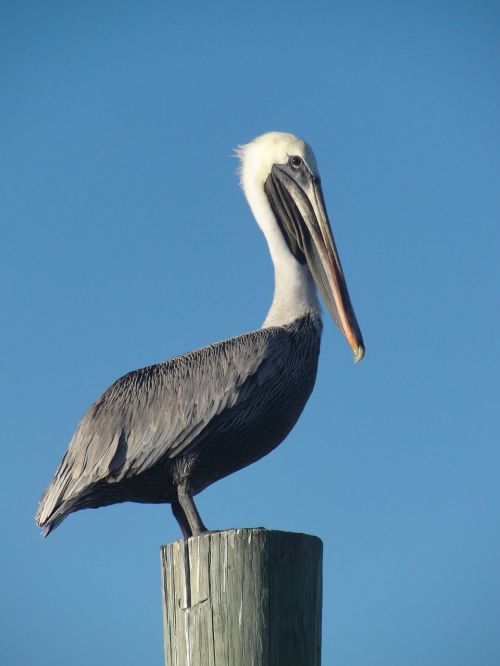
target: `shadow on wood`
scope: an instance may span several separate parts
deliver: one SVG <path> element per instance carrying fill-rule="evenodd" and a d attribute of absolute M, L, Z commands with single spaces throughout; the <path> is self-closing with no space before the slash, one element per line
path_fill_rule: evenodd
<path fill-rule="evenodd" d="M 244 528 L 204 534 L 161 547 L 162 583 L 166 666 L 319 666 L 321 645 L 322 565 L 322 543 L 319 538 L 303 534 L 253 528 Z"/>

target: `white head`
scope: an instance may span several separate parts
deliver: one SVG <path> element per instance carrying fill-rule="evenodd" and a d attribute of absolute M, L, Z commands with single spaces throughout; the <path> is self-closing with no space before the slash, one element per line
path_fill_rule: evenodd
<path fill-rule="evenodd" d="M 290 133 L 278 132 L 270 132 L 258 137 L 249 143 L 238 147 L 237 154 L 241 161 L 240 174 L 241 184 L 245 192 L 250 188 L 263 184 L 269 175 L 274 164 L 286 164 L 291 156 L 299 156 L 314 175 L 319 176 L 317 164 L 314 154 L 310 146 L 302 139 Z"/>
<path fill-rule="evenodd" d="M 313 151 L 305 141 L 289 133 L 271 132 L 258 137 L 250 143 L 238 148 L 237 153 L 241 160 L 240 174 L 242 187 L 253 213 L 267 240 L 276 271 L 277 294 L 292 294 L 297 301 L 310 299 L 312 277 L 331 315 L 353 350 L 356 361 L 361 359 L 364 353 L 363 341 L 349 297 L 339 258 L 333 238 L 324 203 L 317 164 Z"/>

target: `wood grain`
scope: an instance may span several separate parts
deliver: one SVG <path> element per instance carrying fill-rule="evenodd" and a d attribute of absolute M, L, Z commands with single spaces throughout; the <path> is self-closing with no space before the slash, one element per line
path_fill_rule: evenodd
<path fill-rule="evenodd" d="M 255 528 L 244 528 L 204 534 L 161 547 L 165 651 L 166 666 L 320 666 L 322 585 L 322 542 L 316 536 Z"/>

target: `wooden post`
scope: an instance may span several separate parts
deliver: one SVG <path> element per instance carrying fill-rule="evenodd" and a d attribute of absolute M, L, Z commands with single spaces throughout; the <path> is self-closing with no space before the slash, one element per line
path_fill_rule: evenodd
<path fill-rule="evenodd" d="M 321 642 L 322 568 L 322 541 L 315 536 L 254 528 L 208 533 L 161 547 L 165 653 L 166 666 L 319 666 Z"/>

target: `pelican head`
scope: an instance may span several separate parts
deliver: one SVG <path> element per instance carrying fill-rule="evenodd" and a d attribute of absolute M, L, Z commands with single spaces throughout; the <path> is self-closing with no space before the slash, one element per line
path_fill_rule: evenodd
<path fill-rule="evenodd" d="M 255 217 L 267 238 L 275 266 L 281 261 L 292 267 L 298 264 L 297 270 L 308 269 L 330 314 L 352 349 L 355 363 L 364 357 L 364 344 L 348 292 L 346 283 L 326 211 L 317 164 L 313 151 L 305 141 L 289 133 L 270 132 L 239 148 L 238 153 L 241 160 L 241 184 Z"/>

